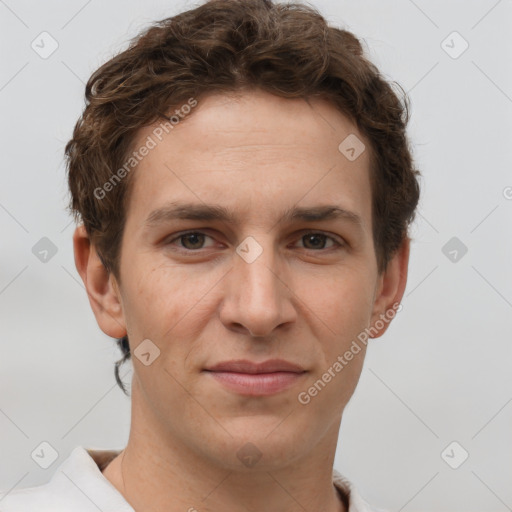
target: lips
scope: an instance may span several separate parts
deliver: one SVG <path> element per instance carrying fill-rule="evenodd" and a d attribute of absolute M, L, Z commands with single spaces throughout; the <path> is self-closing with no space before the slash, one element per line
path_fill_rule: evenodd
<path fill-rule="evenodd" d="M 292 363 L 281 359 L 272 359 L 260 363 L 256 363 L 246 360 L 233 360 L 219 363 L 206 369 L 208 371 L 231 372 L 251 374 L 256 374 L 280 372 L 286 372 L 301 373 L 305 371 L 301 366 Z"/>
<path fill-rule="evenodd" d="M 262 396 L 271 395 L 286 390 L 292 386 L 307 373 L 301 366 L 281 359 L 274 359 L 260 363 L 256 363 L 246 360 L 234 360 L 219 363 L 204 370 L 226 389 L 235 393 L 248 396 Z"/>

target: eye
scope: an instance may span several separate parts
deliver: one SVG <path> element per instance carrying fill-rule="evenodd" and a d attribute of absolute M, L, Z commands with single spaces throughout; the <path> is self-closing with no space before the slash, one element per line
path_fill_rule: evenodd
<path fill-rule="evenodd" d="M 184 233 L 168 241 L 168 245 L 173 245 L 175 241 L 182 241 L 180 247 L 185 249 L 188 251 L 193 251 L 199 249 L 201 249 L 205 238 L 211 238 L 211 237 L 201 232 L 195 231 Z"/>
<path fill-rule="evenodd" d="M 320 249 L 326 249 L 325 244 L 326 240 L 330 240 L 334 243 L 331 246 L 331 248 L 336 246 L 340 247 L 344 245 L 334 238 L 323 233 L 319 232 L 308 232 L 301 237 L 300 240 L 304 241 L 306 245 L 310 245 L 310 247 L 304 247 L 307 249 L 317 250 Z"/>

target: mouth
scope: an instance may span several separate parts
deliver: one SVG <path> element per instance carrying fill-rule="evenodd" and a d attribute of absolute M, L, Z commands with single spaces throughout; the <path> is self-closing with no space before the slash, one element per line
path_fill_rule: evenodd
<path fill-rule="evenodd" d="M 255 363 L 245 360 L 236 360 L 219 363 L 204 370 L 225 388 L 239 394 L 249 396 L 266 396 L 276 394 L 289 388 L 298 382 L 308 372 L 300 366 L 284 360 L 279 360 L 275 359 L 266 361 L 261 363 Z"/>

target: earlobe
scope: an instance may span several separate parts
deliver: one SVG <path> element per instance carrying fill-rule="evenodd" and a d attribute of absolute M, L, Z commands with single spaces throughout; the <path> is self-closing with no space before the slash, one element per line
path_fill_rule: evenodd
<path fill-rule="evenodd" d="M 73 238 L 74 254 L 76 268 L 81 277 L 87 292 L 91 306 L 99 326 L 104 333 L 114 338 L 121 338 L 127 334 L 119 289 L 114 277 L 107 271 L 98 255 L 94 246 L 91 242 L 83 225 L 76 227 Z"/>
<path fill-rule="evenodd" d="M 379 284 L 376 293 L 370 328 L 371 338 L 377 338 L 383 335 L 387 329 L 392 319 L 401 308 L 400 304 L 406 287 L 410 249 L 410 240 L 407 236 L 402 244 L 390 260 L 386 268 L 379 278 Z"/>

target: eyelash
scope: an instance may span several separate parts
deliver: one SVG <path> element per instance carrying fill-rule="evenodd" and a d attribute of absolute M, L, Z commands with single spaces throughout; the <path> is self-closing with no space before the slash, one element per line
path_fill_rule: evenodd
<path fill-rule="evenodd" d="M 304 249 L 308 251 L 319 252 L 333 250 L 337 250 L 345 247 L 345 243 L 343 243 L 331 236 L 319 231 L 306 231 L 301 235 L 300 239 L 307 235 L 319 235 L 324 236 L 328 239 L 332 240 L 335 245 L 334 247 L 318 249 Z M 174 242 L 193 234 L 205 235 L 206 237 L 213 238 L 213 237 L 201 231 L 187 231 L 189 232 L 184 232 L 174 237 L 166 242 L 165 245 L 172 245 Z M 180 248 L 176 247 L 174 250 L 185 254 L 198 253 L 203 249 L 188 249 L 181 247 Z"/>

